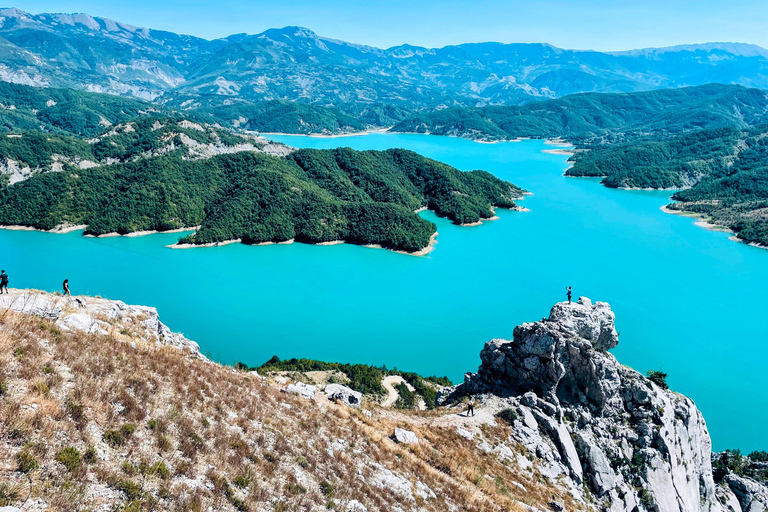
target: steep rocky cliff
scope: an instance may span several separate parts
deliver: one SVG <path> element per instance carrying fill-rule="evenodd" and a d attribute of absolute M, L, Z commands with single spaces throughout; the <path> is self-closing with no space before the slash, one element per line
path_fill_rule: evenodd
<path fill-rule="evenodd" d="M 592 302 L 583 296 L 577 303 L 558 303 L 552 308 L 549 318 L 515 327 L 512 341 L 497 339 L 487 343 L 481 353 L 482 363 L 477 373 L 469 374 L 451 396 L 476 395 L 494 407 L 512 409 L 505 414 L 512 426 L 512 436 L 544 462 L 539 469 L 544 475 L 569 487 L 573 495 L 593 509 L 617 511 L 643 510 L 665 512 L 740 510 L 739 505 L 757 503 L 751 510 L 764 510 L 759 494 L 766 489 L 753 481 L 743 485 L 736 476 L 724 480 L 735 485 L 716 487 L 711 466 L 711 441 L 702 415 L 691 399 L 661 387 L 634 370 L 622 365 L 608 351 L 619 343 L 614 324 L 614 314 L 606 302 Z M 735 486 L 750 497 L 734 496 Z"/>

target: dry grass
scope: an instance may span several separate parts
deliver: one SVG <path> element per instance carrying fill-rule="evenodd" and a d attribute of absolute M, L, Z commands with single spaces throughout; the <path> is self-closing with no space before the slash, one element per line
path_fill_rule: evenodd
<path fill-rule="evenodd" d="M 429 426 L 441 411 L 424 413 L 390 411 L 371 406 L 371 415 L 323 400 L 309 401 L 280 392 L 275 383 L 219 365 L 187 357 L 175 350 L 143 343 L 134 348 L 119 339 L 130 338 L 127 328 L 117 337 L 58 332 L 51 323 L 30 316 L 10 313 L 0 320 L 0 505 L 24 503 L 34 511 L 38 499 L 57 511 L 105 508 L 109 510 L 221 510 L 284 511 L 345 510 L 345 502 L 358 499 L 371 511 L 414 510 L 521 511 L 520 502 L 544 508 L 553 498 L 575 509 L 568 497 L 532 473 L 479 448 L 477 443 L 460 437 L 454 429 Z M 427 499 L 380 488 L 375 480 L 381 466 L 413 483 L 421 481 L 438 496 Z M 422 441 L 418 446 L 399 446 L 388 438 L 396 425 L 415 430 Z M 509 431 L 502 425 L 484 428 L 482 438 L 489 444 L 507 442 Z"/>

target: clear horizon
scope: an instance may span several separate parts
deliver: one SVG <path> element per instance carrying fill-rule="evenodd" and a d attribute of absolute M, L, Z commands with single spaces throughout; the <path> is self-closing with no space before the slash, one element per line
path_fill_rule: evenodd
<path fill-rule="evenodd" d="M 753 44 L 768 48 L 768 34 L 763 30 L 768 17 L 768 4 L 752 0 L 736 0 L 727 4 L 711 1 L 649 1 L 642 4 L 620 5 L 604 0 L 577 2 L 561 0 L 544 0 L 536 3 L 477 0 L 468 10 L 465 2 L 427 0 L 418 4 L 401 0 L 362 4 L 348 0 L 329 1 L 322 4 L 308 0 L 289 0 L 281 2 L 250 2 L 243 0 L 221 0 L 215 4 L 202 0 L 168 0 L 162 3 L 148 0 L 133 0 L 129 6 L 125 2 L 85 0 L 31 0 L 9 5 L 30 13 L 84 13 L 142 27 L 213 39 L 240 33 L 256 34 L 269 29 L 295 25 L 305 27 L 324 37 L 382 48 L 407 44 L 432 48 L 472 42 L 547 43 L 563 49 L 593 50 L 605 52 L 717 42 Z"/>

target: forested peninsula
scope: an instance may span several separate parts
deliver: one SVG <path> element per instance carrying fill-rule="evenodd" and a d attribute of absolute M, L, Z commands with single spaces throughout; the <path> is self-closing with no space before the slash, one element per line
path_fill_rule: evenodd
<path fill-rule="evenodd" d="M 617 188 L 664 189 L 678 190 L 666 210 L 699 216 L 714 224 L 730 230 L 742 241 L 768 246 L 768 157 L 764 141 L 768 133 L 768 94 L 762 90 L 716 84 L 704 86 L 623 94 L 577 94 L 558 99 L 519 106 L 449 109 L 418 115 L 395 125 L 393 131 L 460 136 L 480 140 L 514 140 L 520 138 L 565 138 L 577 146 L 566 176 L 600 177 L 605 186 Z"/>
<path fill-rule="evenodd" d="M 336 241 L 375 245 L 413 253 L 427 248 L 436 230 L 435 224 L 420 217 L 415 211 L 426 207 L 460 225 L 494 217 L 494 207 L 514 208 L 523 190 L 484 171 L 465 172 L 407 150 L 357 151 L 347 148 L 331 150 L 296 150 L 249 135 L 195 122 L 180 115 L 145 111 L 133 120 L 112 125 L 87 140 L 73 133 L 90 133 L 95 129 L 90 119 L 106 119 L 107 113 L 117 120 L 127 115 L 125 107 L 114 113 L 98 101 L 89 107 L 95 114 L 75 130 L 52 125 L 49 132 L 18 130 L 18 122 L 0 141 L 4 169 L 0 200 L 0 223 L 48 230 L 63 226 L 85 226 L 85 233 L 95 235 L 200 227 L 180 242 L 198 246 L 236 240 L 251 244 L 293 240 L 312 243 Z M 27 116 L 40 116 L 40 111 L 29 108 Z M 77 92 L 89 101 L 98 97 Z"/>

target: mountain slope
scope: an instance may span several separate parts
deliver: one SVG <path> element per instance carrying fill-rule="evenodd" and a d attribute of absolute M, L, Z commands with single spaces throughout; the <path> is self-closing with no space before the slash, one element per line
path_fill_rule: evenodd
<path fill-rule="evenodd" d="M 456 106 L 511 105 L 578 92 L 626 92 L 718 82 L 768 88 L 768 57 L 766 51 L 752 45 L 716 43 L 612 53 L 566 50 L 543 44 L 472 43 L 433 49 L 407 45 L 380 49 L 322 37 L 301 26 L 272 29 L 256 35 L 240 34 L 212 41 L 132 26 L 84 14 L 29 14 L 17 9 L 1 9 L 0 14 L 0 79 L 31 85 L 73 87 L 166 102 L 182 97 L 214 96 L 244 99 L 252 102 L 284 100 L 338 107 L 345 103 L 366 105 L 381 104 L 416 110 Z"/>
<path fill-rule="evenodd" d="M 290 389 L 278 382 L 201 359 L 193 342 L 173 343 L 182 337 L 161 324 L 155 309 L 92 297 L 77 297 L 85 306 L 71 299 L 40 292 L 14 290 L 0 297 L 0 360 L 0 507 L 17 506 L 31 511 L 140 510 L 188 511 L 193 510 L 239 511 L 340 510 L 353 512 L 397 510 L 439 512 L 446 510 L 494 512 L 526 510 L 524 502 L 544 509 L 551 499 L 582 509 L 561 487 L 516 464 L 517 455 L 528 462 L 518 445 L 505 446 L 509 428 L 491 419 L 473 440 L 461 436 L 455 423 L 438 422 L 432 414 L 386 409 L 368 401 L 361 407 L 349 407 L 318 390 L 310 400 L 281 390 Z M 418 437 L 418 444 L 399 444 L 391 438 L 395 428 L 406 428 Z"/>
<path fill-rule="evenodd" d="M 652 135 L 659 136 L 682 133 L 698 129 L 728 126 L 738 128 L 744 128 L 768 121 L 768 93 L 762 90 L 716 84 L 708 84 L 702 86 L 623 94 L 576 94 L 557 99 L 530 103 L 520 106 L 504 106 L 448 109 L 420 114 L 402 121 L 390 129 L 394 132 L 410 132 L 457 136 L 485 140 L 506 140 L 522 137 L 545 138 L 565 138 L 576 143 L 610 142 Z"/>

